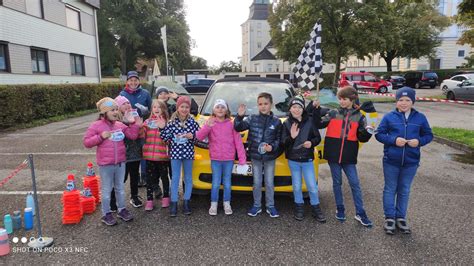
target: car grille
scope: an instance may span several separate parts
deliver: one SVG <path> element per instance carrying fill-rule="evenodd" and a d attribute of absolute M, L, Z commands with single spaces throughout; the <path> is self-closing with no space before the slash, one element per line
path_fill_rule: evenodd
<path fill-rule="evenodd" d="M 253 185 L 253 178 L 252 176 L 248 176 L 236 175 L 233 174 L 231 178 L 232 178 L 232 185 L 235 186 L 239 186 L 252 187 Z M 292 184 L 291 176 L 275 176 L 274 179 L 274 185 L 275 187 L 282 186 L 291 186 Z M 212 174 L 207 174 L 203 173 L 199 175 L 199 181 L 207 183 L 212 184 Z"/>

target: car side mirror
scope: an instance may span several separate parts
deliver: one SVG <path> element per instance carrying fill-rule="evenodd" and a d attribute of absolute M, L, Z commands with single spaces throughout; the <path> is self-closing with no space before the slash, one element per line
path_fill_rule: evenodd
<path fill-rule="evenodd" d="M 457 87 L 462 87 L 463 83 L 460 83 L 455 85 L 459 86 Z"/>

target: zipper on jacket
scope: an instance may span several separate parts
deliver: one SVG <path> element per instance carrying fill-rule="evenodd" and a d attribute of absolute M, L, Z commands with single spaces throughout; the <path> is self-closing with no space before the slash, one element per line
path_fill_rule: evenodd
<path fill-rule="evenodd" d="M 347 124 L 349 116 L 349 110 L 348 113 L 347 113 L 343 129 L 344 130 L 343 133 L 341 146 L 339 159 L 339 163 L 341 163 L 342 159 L 342 154 L 344 146 L 344 141 L 346 134 Z"/>
<path fill-rule="evenodd" d="M 404 113 L 402 113 L 402 114 L 404 121 L 404 137 L 406 140 L 407 136 L 407 119 Z M 402 151 L 402 164 L 400 165 L 404 166 L 404 161 L 406 145 L 408 144 L 405 144 Z"/>

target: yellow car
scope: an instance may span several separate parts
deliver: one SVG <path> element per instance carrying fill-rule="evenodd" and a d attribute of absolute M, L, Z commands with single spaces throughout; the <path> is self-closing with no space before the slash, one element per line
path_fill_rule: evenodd
<path fill-rule="evenodd" d="M 224 99 L 228 104 L 233 116 L 235 117 L 239 104 L 244 103 L 247 107 L 246 115 L 258 113 L 257 104 L 257 95 L 262 92 L 267 92 L 273 95 L 273 105 L 272 112 L 283 121 L 286 119 L 290 99 L 296 95 L 292 85 L 285 80 L 268 78 L 227 78 L 217 80 L 209 90 L 196 119 L 201 126 L 206 121 L 212 112 L 213 105 L 216 99 Z M 193 167 L 193 192 L 198 193 L 211 190 L 212 184 L 212 174 L 208 146 L 206 141 L 203 142 L 197 141 L 195 145 L 195 159 Z M 274 183 L 275 192 L 292 192 L 292 183 L 290 170 L 288 166 L 288 162 L 283 153 L 281 156 L 276 159 Z M 252 191 L 253 181 L 251 163 L 247 154 L 247 162 L 250 166 L 246 175 L 238 174 L 236 170 L 237 161 L 235 161 L 232 179 L 232 191 Z M 324 162 L 320 159 L 323 146 L 321 144 L 315 148 L 315 157 L 314 164 L 317 178 L 319 163 Z M 241 133 L 245 148 L 246 146 L 247 131 Z M 307 191 L 305 185 L 303 185 L 303 191 Z"/>

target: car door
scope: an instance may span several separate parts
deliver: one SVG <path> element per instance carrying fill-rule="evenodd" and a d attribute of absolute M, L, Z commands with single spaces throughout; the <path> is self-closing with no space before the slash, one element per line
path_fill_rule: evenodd
<path fill-rule="evenodd" d="M 377 79 L 373 76 L 369 74 L 366 74 L 363 76 L 364 80 L 364 84 L 369 88 L 374 90 L 374 91 L 378 89 L 377 85 Z"/>
<path fill-rule="evenodd" d="M 415 73 L 411 72 L 407 72 L 409 73 L 406 73 L 404 77 L 405 77 L 406 81 L 405 82 L 406 86 L 412 87 L 413 89 L 414 85 L 414 81 Z"/>
<path fill-rule="evenodd" d="M 460 84 L 462 85 L 456 89 L 456 98 L 458 99 L 469 100 L 473 100 L 474 88 L 474 81 L 473 79 L 469 79 L 464 81 Z"/>

